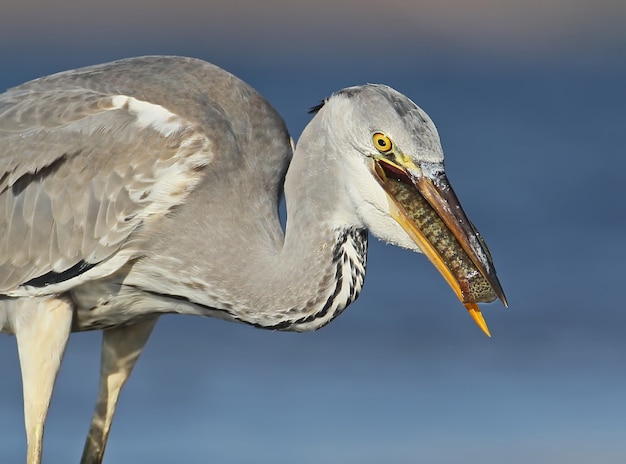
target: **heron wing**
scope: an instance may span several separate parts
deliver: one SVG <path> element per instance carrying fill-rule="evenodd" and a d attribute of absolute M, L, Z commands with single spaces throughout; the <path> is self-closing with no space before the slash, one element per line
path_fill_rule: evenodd
<path fill-rule="evenodd" d="M 15 296 L 63 291 L 80 282 L 110 274 L 141 253 L 142 231 L 148 230 L 157 219 L 182 202 L 199 181 L 204 167 L 210 162 L 212 154 L 209 139 L 189 121 L 157 104 L 128 96 L 85 88 L 73 79 L 53 79 L 51 85 L 36 81 L 0 94 L 0 294 Z"/>

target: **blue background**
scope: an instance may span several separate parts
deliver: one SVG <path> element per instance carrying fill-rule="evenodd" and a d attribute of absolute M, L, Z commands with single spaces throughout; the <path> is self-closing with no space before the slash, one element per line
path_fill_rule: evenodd
<path fill-rule="evenodd" d="M 384 33 L 360 44 L 349 29 L 351 15 L 344 13 L 346 29 L 336 28 L 329 39 L 296 41 L 297 34 L 231 38 L 237 33 L 223 24 L 215 31 L 207 26 L 207 41 L 198 40 L 181 25 L 171 29 L 134 27 L 131 18 L 118 24 L 106 41 L 107 25 L 97 21 L 93 40 L 82 40 L 91 29 L 39 28 L 24 15 L 2 32 L 0 86 L 2 90 L 32 78 L 70 68 L 141 54 L 178 54 L 200 57 L 226 68 L 258 89 L 283 115 L 296 138 L 310 117 L 305 111 L 328 94 L 345 86 L 369 82 L 385 82 L 406 94 L 427 111 L 438 126 L 445 151 L 448 175 L 468 214 L 488 242 L 511 307 L 482 306 L 494 338 L 487 339 L 473 323 L 440 276 L 424 257 L 371 240 L 366 283 L 361 296 L 340 318 L 319 332 L 303 334 L 275 333 L 211 319 L 163 316 L 122 396 L 105 457 L 108 463 L 246 463 L 471 463 L 626 463 L 626 313 L 624 309 L 624 210 L 626 109 L 624 39 L 607 33 L 600 41 L 573 29 L 563 49 L 541 41 L 525 48 L 524 38 L 495 45 L 477 29 L 465 31 L 472 44 L 421 36 L 418 29 L 384 41 Z M 73 334 L 57 384 L 46 430 L 44 461 L 50 463 L 78 462 L 97 392 L 100 334 Z M 0 336 L 0 463 L 23 462 L 25 453 L 19 369 L 14 337 Z M 322 24 L 300 26 L 324 34 Z M 82 10 L 73 24 L 89 16 Z"/>

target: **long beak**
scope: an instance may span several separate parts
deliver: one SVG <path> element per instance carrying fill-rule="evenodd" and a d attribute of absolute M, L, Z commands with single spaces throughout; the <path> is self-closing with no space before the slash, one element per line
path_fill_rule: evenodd
<path fill-rule="evenodd" d="M 375 158 L 375 169 L 379 182 L 387 192 L 390 200 L 391 214 L 443 276 L 479 327 L 490 337 L 488 328 L 477 303 L 493 301 L 497 297 L 507 306 L 506 298 L 496 274 L 490 254 L 482 238 L 466 215 L 440 164 L 425 165 L 426 171 L 416 166 L 411 160 L 404 158 L 402 164 L 386 158 Z"/>

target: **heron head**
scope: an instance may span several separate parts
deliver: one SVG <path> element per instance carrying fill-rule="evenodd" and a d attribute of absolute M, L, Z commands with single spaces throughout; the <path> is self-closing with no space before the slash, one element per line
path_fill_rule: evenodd
<path fill-rule="evenodd" d="M 436 127 L 427 114 L 406 96 L 385 85 L 369 84 L 344 89 L 334 94 L 322 104 L 312 109 L 316 111 L 334 149 L 326 151 L 341 157 L 347 193 L 359 218 L 373 234 L 384 241 L 424 253 L 444 277 L 480 327 L 488 334 L 488 330 L 477 304 L 499 298 L 506 306 L 506 299 L 496 274 L 490 253 L 477 230 L 467 217 L 445 174 L 443 152 Z"/>

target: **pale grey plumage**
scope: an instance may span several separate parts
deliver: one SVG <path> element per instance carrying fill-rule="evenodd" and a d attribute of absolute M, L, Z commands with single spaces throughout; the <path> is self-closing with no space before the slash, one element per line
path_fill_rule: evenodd
<path fill-rule="evenodd" d="M 17 334 L 24 379 L 29 463 L 39 463 L 45 417 L 58 363 L 39 373 L 30 368 L 40 362 L 38 352 L 50 352 L 60 362 L 71 324 L 72 330 L 105 329 L 99 398 L 82 462 L 100 462 L 118 395 L 144 345 L 159 314 L 172 312 L 220 317 L 271 329 L 303 331 L 316 329 L 328 323 L 357 297 L 364 282 L 368 228 L 379 238 L 419 252 L 419 248 L 391 215 L 389 198 L 373 175 L 376 150 L 371 133 L 383 130 L 406 156 L 406 166 L 428 165 L 442 171 L 443 154 L 436 129 L 426 114 L 405 96 L 383 85 L 351 87 L 333 95 L 304 130 L 295 154 L 283 120 L 257 92 L 231 74 L 200 60 L 175 57 L 143 57 L 75 70 L 35 80 L 0 95 L 0 331 Z M 284 181 L 288 217 L 285 232 L 280 225 L 277 207 Z M 43 392 L 40 398 L 32 391 L 35 385 Z M 44 345 L 28 349 L 35 341 Z M 54 313 L 54 323 L 45 321 Z"/>
<path fill-rule="evenodd" d="M 314 326 L 292 327 L 292 323 L 321 310 L 336 288 L 328 275 L 333 264 L 331 256 L 324 258 L 329 267 L 320 267 L 316 279 L 287 253 L 280 253 L 284 236 L 277 217 L 277 199 L 291 154 L 288 135 L 281 118 L 250 87 L 220 69 L 197 60 L 155 57 L 121 62 L 56 75 L 26 84 L 4 94 L 3 135 L 7 134 L 2 169 L 7 178 L 4 193 L 10 214 L 4 219 L 8 233 L 3 236 L 6 253 L 3 291 L 8 295 L 41 294 L 69 290 L 77 304 L 76 329 L 99 329 L 128 323 L 140 315 L 128 310 L 130 300 L 136 302 L 140 293 L 146 301 L 137 311 L 172 311 L 210 314 L 264 326 L 307 331 Z M 150 195 L 160 165 L 174 162 L 181 145 L 194 136 L 198 139 L 191 148 L 205 144 L 202 160 L 192 167 L 203 174 L 187 180 L 183 193 L 160 209 L 158 226 L 150 227 L 143 212 L 155 202 Z M 111 101 L 114 95 L 125 95 L 163 106 L 176 115 L 184 115 L 184 128 L 166 139 L 155 129 L 138 127 L 126 108 L 113 109 Z M 37 194 L 37 235 L 22 218 L 29 209 L 22 198 L 33 196 Z M 125 284 L 117 299 L 108 298 L 102 303 L 103 275 L 113 274 L 107 294 L 123 279 Z M 288 275 L 295 284 L 277 296 L 267 278 L 284 281 Z M 325 231 L 324 247 L 330 255 L 342 230 Z M 253 286 L 246 294 L 226 294 L 224 289 L 241 289 L 242 280 Z M 110 256 L 118 257 L 123 249 L 129 254 L 100 273 Z M 273 272 L 247 278 L 241 277 L 262 266 Z M 54 282 L 66 276 L 50 276 L 50 272 L 62 273 L 69 270 L 78 277 Z M 194 189 L 191 200 L 177 212 L 172 210 Z M 180 264 L 202 261 L 203 273 Z M 71 267 L 84 263 L 95 267 L 86 273 Z M 180 296 L 203 306 L 185 308 Z M 202 103 L 203 85 L 210 86 L 211 95 Z M 199 231 L 211 231 L 211 237 L 193 237 Z M 141 258 L 132 268 L 125 268 L 126 261 Z M 36 289 L 28 283 L 43 275 Z M 52 109 L 67 102 L 69 106 L 58 112 Z M 225 249 L 223 243 L 238 243 L 238 247 Z M 164 299 L 169 293 L 179 299 L 175 302 Z M 76 101 L 81 92 L 85 92 L 85 102 Z M 44 144 L 45 156 L 35 157 Z M 317 222 L 320 212 L 314 211 L 311 216 Z M 301 233 L 311 233 L 312 222 Z M 32 156 L 19 157 L 20 149 Z M 28 188 L 15 188 L 22 181 Z M 304 251 L 301 242 L 292 245 Z M 186 236 L 185 242 L 171 239 Z"/>
<path fill-rule="evenodd" d="M 223 155 L 215 157 L 229 143 L 228 134 L 242 144 L 241 134 L 251 137 L 262 135 L 249 131 L 249 119 L 258 111 L 267 111 L 273 119 L 267 118 L 283 132 L 281 141 L 284 147 L 286 134 L 281 121 L 253 90 L 222 70 L 197 60 L 169 58 L 146 58 L 87 68 L 77 72 L 62 73 L 25 84 L 2 95 L 0 102 L 0 133 L 2 137 L 2 156 L 0 160 L 0 203 L 6 206 L 0 213 L 0 247 L 4 252 L 0 257 L 0 290 L 8 294 L 19 293 L 18 287 L 37 277 L 52 271 L 60 273 L 82 261 L 91 264 L 99 263 L 123 248 L 131 248 L 128 259 L 139 255 L 142 247 L 134 242 L 143 238 L 137 228 L 146 218 L 146 211 L 157 200 L 150 195 L 160 169 L 164 175 L 168 166 L 175 163 L 181 164 L 188 155 L 201 156 L 187 167 L 188 173 L 179 193 L 171 198 L 158 211 L 160 216 L 182 201 L 200 178 L 199 168 L 211 162 L 220 172 L 227 173 L 239 161 Z M 145 129 L 133 124 L 136 118 L 123 108 L 111 110 L 113 95 L 129 95 L 143 101 L 157 102 L 176 114 L 185 114 L 181 129 L 165 143 L 154 128 Z M 210 103 L 203 106 L 189 100 L 209 90 L 201 85 L 211 85 Z M 282 147 L 276 157 L 267 156 L 266 162 L 273 168 L 287 161 Z M 265 187 L 276 189 L 277 181 L 265 179 Z M 37 223 L 34 227 L 35 209 Z"/>

